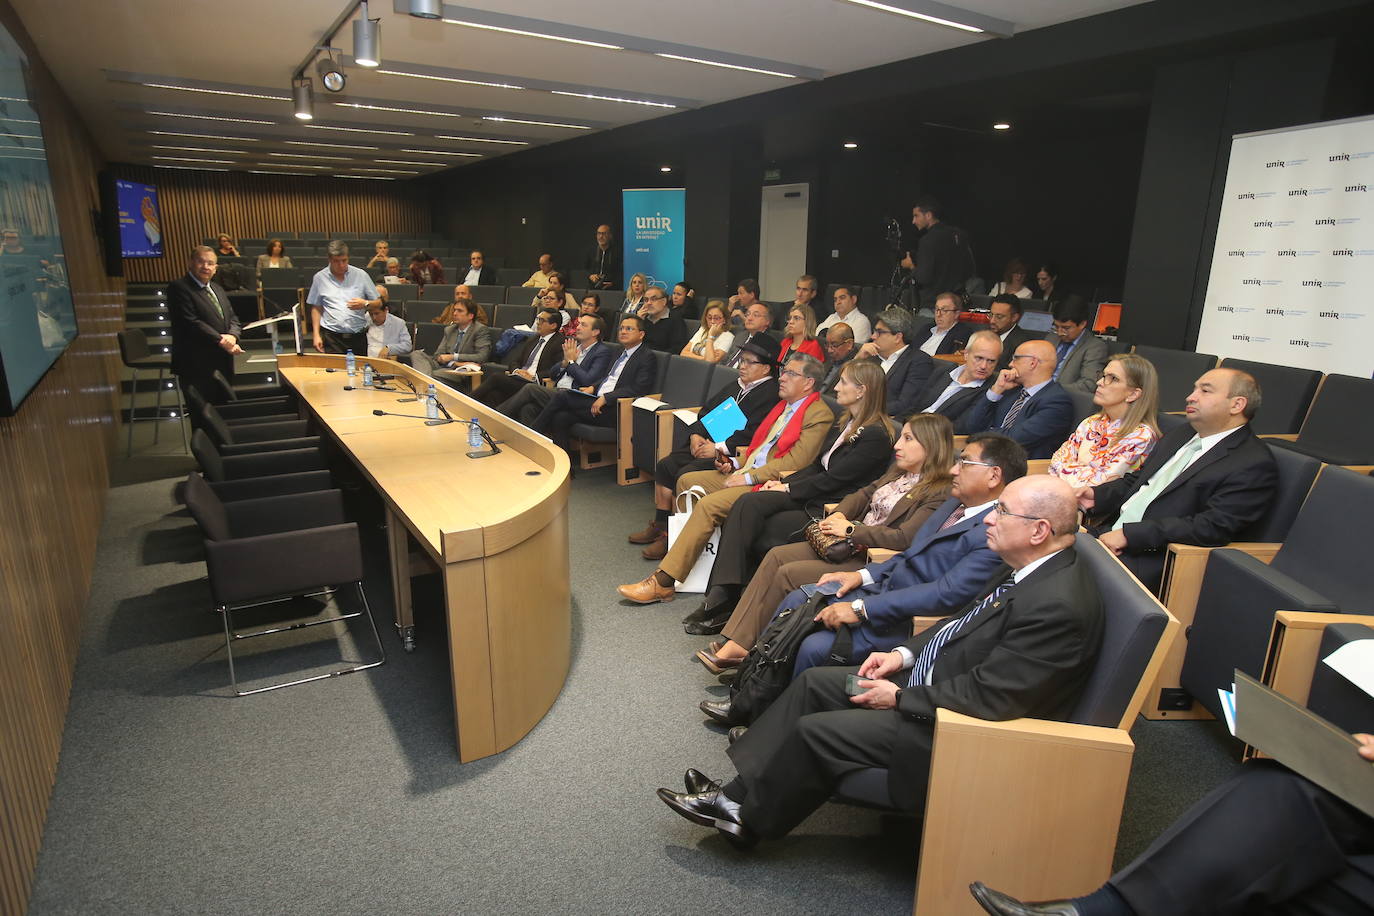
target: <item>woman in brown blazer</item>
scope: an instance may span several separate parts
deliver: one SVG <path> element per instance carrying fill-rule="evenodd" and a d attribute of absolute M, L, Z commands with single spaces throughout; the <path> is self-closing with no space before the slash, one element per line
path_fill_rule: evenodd
<path fill-rule="evenodd" d="M 788 544 L 773 548 L 765 555 L 722 631 L 727 640 L 698 652 L 696 657 L 714 673 L 737 666 L 747 654 L 785 595 L 804 584 L 814 583 L 827 572 L 860 570 L 867 562 L 867 548 L 907 549 L 919 528 L 950 495 L 954 458 L 953 431 L 950 421 L 941 415 L 925 413 L 909 417 L 894 448 L 895 462 L 881 478 L 844 498 L 821 524 L 826 533 L 849 536 L 859 549 L 853 557 L 836 564 L 820 559 L 808 542 Z"/>

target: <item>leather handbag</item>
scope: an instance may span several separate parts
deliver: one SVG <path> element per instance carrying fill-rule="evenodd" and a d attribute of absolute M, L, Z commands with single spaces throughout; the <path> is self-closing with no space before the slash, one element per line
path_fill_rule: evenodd
<path fill-rule="evenodd" d="M 821 519 L 816 519 L 808 523 L 803 530 L 804 536 L 819 558 L 828 562 L 837 563 L 850 559 L 856 554 L 857 548 L 850 537 L 827 534 L 821 531 Z"/>

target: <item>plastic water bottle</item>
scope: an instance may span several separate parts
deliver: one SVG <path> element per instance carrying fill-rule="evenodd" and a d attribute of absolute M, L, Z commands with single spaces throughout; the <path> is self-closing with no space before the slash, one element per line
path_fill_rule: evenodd
<path fill-rule="evenodd" d="M 364 364 L 363 375 L 363 386 L 369 388 L 373 386 L 373 370 L 371 364 Z"/>
<path fill-rule="evenodd" d="M 426 395 L 426 414 L 429 419 L 439 419 L 437 396 L 435 385 L 432 383 L 428 385 Z"/>
<path fill-rule="evenodd" d="M 351 349 L 348 349 L 345 354 L 347 375 L 351 377 L 356 375 L 356 359 L 354 353 Z"/>
<path fill-rule="evenodd" d="M 484 443 L 482 438 L 480 425 L 477 418 L 473 418 L 468 429 L 468 444 L 470 449 L 477 450 L 482 449 Z"/>

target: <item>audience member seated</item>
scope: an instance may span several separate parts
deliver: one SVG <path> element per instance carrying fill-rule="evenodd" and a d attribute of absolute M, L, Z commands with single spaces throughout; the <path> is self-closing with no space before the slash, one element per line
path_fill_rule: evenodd
<path fill-rule="evenodd" d="M 820 392 L 826 396 L 832 395 L 838 383 L 844 368 L 857 355 L 858 351 L 851 326 L 844 322 L 838 322 L 831 325 L 825 337 L 824 349 L 826 356 L 826 374 L 822 382 Z"/>
<path fill-rule="evenodd" d="M 858 296 L 847 286 L 838 286 L 833 294 L 833 304 L 834 310 L 817 328 L 816 335 L 825 337 L 836 323 L 844 323 L 850 328 L 852 338 L 860 347 L 871 338 L 871 325 L 868 317 L 858 310 Z"/>
<path fill-rule="evenodd" d="M 724 359 L 733 345 L 734 335 L 726 329 L 727 323 L 724 302 L 717 299 L 709 302 L 701 317 L 699 329 L 681 350 L 680 356 L 717 363 Z"/>
<path fill-rule="evenodd" d="M 817 279 L 810 274 L 799 277 L 795 284 L 793 307 L 800 306 L 807 306 L 811 308 L 814 316 L 815 307 L 813 301 L 819 293 L 819 285 Z M 816 333 L 813 328 L 812 334 Z"/>
<path fill-rule="evenodd" d="M 365 265 L 365 269 L 369 269 L 373 267 L 380 266 L 384 267 L 391 258 L 388 241 L 380 240 L 374 244 L 374 254 Z"/>
<path fill-rule="evenodd" d="M 1064 297 L 1064 293 L 1058 285 L 1059 270 L 1052 262 L 1043 262 L 1036 272 L 1036 284 L 1038 288 L 1038 298 L 1044 301 L 1052 306 Z"/>
<path fill-rule="evenodd" d="M 1158 399 L 1158 383 L 1156 371 L 1148 360 L 1136 354 L 1122 354 L 1110 360 L 1098 382 L 1092 401 L 1102 410 L 1084 419 L 1052 456 L 1048 471 L 1076 488 L 1095 486 L 1121 477 L 1140 468 L 1160 435 L 1156 419 Z"/>
<path fill-rule="evenodd" d="M 575 389 L 589 395 L 603 382 L 612 365 L 611 349 L 602 342 L 606 332 L 606 322 L 597 315 L 584 315 L 576 318 L 576 330 L 573 337 L 562 340 L 562 360 L 553 367 L 549 377 L 555 384 L 553 389 L 540 385 L 524 385 L 513 395 L 496 407 L 501 413 L 531 427 L 558 391 Z"/>
<path fill-rule="evenodd" d="M 835 417 L 815 390 L 823 374 L 822 363 L 804 354 L 796 354 L 786 363 L 779 377 L 779 401 L 759 426 L 743 459 L 718 455 L 713 469 L 682 474 L 676 483 L 679 494 L 698 486 L 705 494 L 696 503 L 679 537 L 667 552 L 657 570 L 639 583 L 619 586 L 621 596 L 640 604 L 671 600 L 675 594 L 674 582 L 684 580 L 695 564 L 715 528 L 721 524 L 737 499 L 768 481 L 779 479 L 806 466 L 815 458 Z"/>
<path fill-rule="evenodd" d="M 433 257 L 426 251 L 418 248 L 411 256 L 409 268 L 409 276 L 412 282 L 420 286 L 444 283 L 444 268 L 438 259 Z M 471 285 L 466 279 L 464 283 Z"/>
<path fill-rule="evenodd" d="M 213 382 L 214 372 L 218 370 L 231 380 L 234 376 L 234 355 L 244 352 L 238 343 L 242 330 L 226 291 L 213 279 L 217 268 L 217 255 L 208 246 L 197 246 L 191 253 L 187 273 L 168 284 L 166 296 L 172 339 L 171 369 L 183 386 L 194 387 L 208 403 L 221 403 L 224 397 Z"/>
<path fill-rule="evenodd" d="M 731 296 L 726 305 L 732 317 L 733 326 L 733 316 L 738 312 L 742 317 L 754 303 L 760 301 L 761 292 L 757 280 L 750 278 L 739 281 L 735 295 Z M 770 311 L 769 320 L 769 326 L 773 323 Z"/>
<path fill-rule="evenodd" d="M 620 319 L 618 338 L 623 350 L 603 377 L 592 385 L 590 391 L 568 388 L 557 391 L 532 424 L 532 428 L 549 437 L 562 448 L 569 449 L 569 429 L 574 424 L 583 423 L 604 427 L 613 427 L 617 424 L 618 399 L 640 397 L 651 393 L 656 377 L 656 365 L 653 351 L 645 343 L 644 319 L 639 316 L 625 316 Z"/>
<path fill-rule="evenodd" d="M 411 280 L 402 274 L 400 262 L 398 258 L 394 257 L 388 257 L 385 262 L 384 270 L 381 280 L 384 285 L 409 284 Z"/>
<path fill-rule="evenodd" d="M 767 306 L 760 302 L 753 302 L 745 309 L 741 331 L 734 332 L 733 346 L 723 361 L 728 368 L 737 368 L 744 344 L 749 342 L 758 343 L 766 339 L 768 348 L 776 353 L 780 350 L 779 340 L 767 331 L 771 325 L 771 314 Z"/>
<path fill-rule="evenodd" d="M 1023 313 L 1020 301 L 1017 297 L 1004 294 L 993 299 L 989 306 L 988 327 L 999 336 L 1003 344 L 1002 359 L 997 368 L 999 371 L 1008 367 L 1011 359 L 1020 344 L 1030 340 L 1039 339 L 1041 335 L 1025 330 L 1018 325 Z"/>
<path fill-rule="evenodd" d="M 579 310 L 581 315 L 594 315 L 599 316 L 601 309 L 601 299 L 599 294 L 595 293 L 587 293 L 583 298 Z"/>
<path fill-rule="evenodd" d="M 1011 482 L 986 520 L 988 544 L 1004 562 L 964 609 L 942 626 L 931 627 L 890 652 L 871 654 L 859 667 L 810 667 L 727 749 L 739 775 L 723 784 L 688 770 L 688 793 L 660 789 L 657 796 L 678 814 L 695 823 L 717 829 L 736 844 L 747 845 L 759 838 L 781 838 L 831 797 L 842 775 L 862 767 L 886 767 L 891 800 L 897 809 L 915 814 L 925 802 L 937 708 L 995 721 L 1024 717 L 1062 719 L 1071 713 L 1094 667 L 1104 630 L 1102 600 L 1087 564 L 1078 562 L 1074 542 L 1078 516 L 1070 487 L 1055 478 L 1036 475 Z M 845 685 L 854 674 L 863 692 L 851 697 Z"/>
<path fill-rule="evenodd" d="M 1270 758 L 1244 762 L 1237 773 L 1190 808 L 1143 853 L 1094 892 L 1071 900 L 1024 903 L 976 881 L 969 887 L 976 901 L 992 916 L 1170 916 L 1192 914 L 1304 913 L 1313 916 L 1337 916 L 1370 911 L 1370 853 L 1374 848 L 1374 819 Z M 1374 734 L 1356 734 L 1351 753 L 1374 762 Z"/>
<path fill-rule="evenodd" d="M 954 354 L 966 346 L 968 339 L 975 329 L 957 321 L 961 308 L 961 300 L 957 294 L 947 292 L 937 295 L 933 311 L 934 320 L 916 332 L 912 342 L 929 356 Z"/>
<path fill-rule="evenodd" d="M 789 311 L 782 341 L 782 360 L 786 359 L 788 354 L 794 352 L 804 353 L 820 361 L 824 361 L 824 350 L 815 335 L 816 321 L 814 310 L 808 305 L 792 305 Z"/>
<path fill-rule="evenodd" d="M 227 233 L 220 233 L 217 237 L 217 244 L 214 250 L 218 257 L 242 257 L 236 242 Z"/>
<path fill-rule="evenodd" d="M 418 354 L 412 364 L 422 371 L 452 385 L 466 385 L 471 379 L 471 371 L 482 367 L 491 357 L 495 341 L 484 310 L 466 295 L 467 286 L 455 289 L 455 301 L 437 318 L 438 322 L 447 324 L 442 338 L 436 348 L 433 360 L 422 366 Z"/>
<path fill-rule="evenodd" d="M 723 525 L 704 604 L 682 621 L 685 625 L 728 616 L 759 559 L 771 547 L 792 542 L 811 518 L 823 517 L 826 505 L 870 484 L 887 470 L 893 451 L 893 431 L 885 409 L 884 379 L 879 368 L 870 361 L 847 363 L 834 396 L 841 411 L 814 461 L 782 480 L 773 480 L 736 501 Z"/>
<path fill-rule="evenodd" d="M 562 321 L 561 313 L 544 308 L 535 316 L 534 333 L 509 351 L 501 363 L 486 363 L 482 365 L 483 380 L 471 396 L 488 406 L 496 407 L 516 393 L 522 386 L 548 377 L 561 355 L 560 342 L 555 339 Z"/>
<path fill-rule="evenodd" d="M 1027 283 L 1029 276 L 1029 267 L 1025 261 L 1019 258 L 1013 258 L 1005 266 L 1002 280 L 993 286 L 988 295 L 993 296 L 1007 294 L 1014 295 L 1022 299 L 1033 298 L 1032 291 Z"/>
<path fill-rule="evenodd" d="M 776 341 L 762 334 L 757 340 L 742 345 L 738 365 L 739 378 L 736 384 L 724 387 L 701 406 L 698 416 L 704 417 L 725 401 L 733 398 L 745 419 L 745 425 L 722 442 L 713 441 L 708 430 L 699 420 L 689 427 L 686 447 L 676 449 L 658 461 L 655 467 L 655 517 L 644 530 L 628 537 L 629 543 L 649 545 L 660 558 L 666 552 L 667 524 L 678 479 L 686 472 L 711 470 L 719 457 L 733 455 L 752 441 L 760 423 L 779 400 L 779 390 L 775 376 L 778 348 Z"/>
<path fill-rule="evenodd" d="M 857 358 L 878 361 L 887 377 L 887 405 L 890 415 L 900 421 L 916 411 L 918 395 L 933 370 L 933 363 L 928 355 L 909 345 L 914 323 L 913 314 L 903 309 L 889 308 L 875 316 L 871 339 L 861 347 Z"/>
<path fill-rule="evenodd" d="M 284 246 L 280 239 L 273 239 L 268 242 L 265 252 L 257 257 L 256 266 L 260 280 L 264 269 L 292 268 L 294 266 L 290 257 L 285 255 Z"/>
<path fill-rule="evenodd" d="M 567 276 L 560 271 L 554 270 L 549 274 L 547 286 L 536 296 L 534 304 L 538 306 L 551 307 L 566 311 L 573 316 L 581 312 L 576 300 L 567 290 Z"/>
<path fill-rule="evenodd" d="M 352 349 L 355 354 L 366 351 L 366 330 L 368 322 L 364 309 L 381 300 L 367 272 L 349 264 L 349 248 L 342 241 L 334 240 L 328 244 L 329 266 L 314 274 L 306 302 L 311 310 L 314 346 L 317 351 L 340 354 Z"/>
<path fill-rule="evenodd" d="M 1140 469 L 1119 479 L 1078 491 L 1079 505 L 1092 517 L 1088 528 L 1153 592 L 1159 589 L 1168 543 L 1173 542 L 1203 546 L 1224 546 L 1264 514 L 1277 480 L 1277 468 L 1269 448 L 1252 432 L 1249 423 L 1260 407 L 1261 391 L 1255 378 L 1239 370 L 1221 368 L 1208 371 L 1198 379 L 1186 402 L 1187 425 L 1172 430 L 1160 439 Z"/>
<path fill-rule="evenodd" d="M 582 267 L 589 271 L 589 288 L 602 290 L 623 288 L 620 284 L 621 269 L 619 251 L 613 243 L 613 237 L 610 225 L 602 224 L 597 227 L 595 234 L 596 242 L 583 259 Z"/>
<path fill-rule="evenodd" d="M 981 586 L 998 562 L 987 546 L 983 521 L 1007 483 L 1026 475 L 1025 451 L 1013 441 L 994 433 L 971 436 L 960 455 L 954 458 L 952 436 L 947 445 L 938 440 L 951 434 L 948 422 L 923 413 L 910 418 L 906 427 L 925 453 L 916 482 L 906 484 L 916 457 L 898 450 L 897 466 L 881 480 L 879 489 L 869 488 L 840 503 L 828 526 L 834 529 L 854 527 L 854 543 L 899 550 L 897 557 L 870 564 L 863 553 L 839 565 L 818 560 L 808 544 L 776 547 L 766 555 L 723 629 L 726 642 L 713 642 L 697 657 L 712 670 L 735 667 L 744 659 L 771 618 L 782 608 L 798 606 L 805 597 L 799 589 L 812 583 L 839 582 L 839 592 L 827 610 L 827 629 L 836 630 L 841 617 L 859 619 L 855 601 L 863 600 L 865 644 L 892 646 L 909 634 L 912 615 L 942 615 L 965 601 L 968 588 Z M 829 648 L 828 634 L 817 631 L 813 644 Z M 895 496 L 902 486 L 911 486 L 904 497 Z M 882 517 L 887 501 L 898 500 Z M 934 466 L 937 459 L 950 461 L 942 468 Z"/>
<path fill-rule="evenodd" d="M 919 411 L 938 413 L 950 419 L 958 427 L 962 416 L 986 389 L 1001 355 L 1001 341 L 995 333 L 987 330 L 975 331 L 965 346 L 963 363 L 945 371 L 942 363 L 937 363 L 916 401 Z"/>
<path fill-rule="evenodd" d="M 667 295 L 662 288 L 655 286 L 649 288 L 645 295 L 637 315 L 644 320 L 645 343 L 650 349 L 667 354 L 676 355 L 686 346 L 687 332 L 682 318 L 672 313 L 668 305 Z"/>
<path fill-rule="evenodd" d="M 1054 346 L 1045 340 L 1037 339 L 1022 343 L 1013 357 L 1011 367 L 1003 370 L 981 397 L 975 397 L 956 425 L 956 433 L 995 431 L 1009 436 L 1022 444 L 1031 459 L 1049 458 L 1072 430 L 1074 410 L 1072 398 L 1052 379 L 1054 367 Z"/>
<path fill-rule="evenodd" d="M 470 252 L 469 261 L 469 267 L 462 275 L 459 282 L 469 286 L 483 285 L 488 286 L 498 285 L 499 281 L 497 273 L 493 267 L 485 265 L 483 251 L 474 249 Z M 439 283 L 443 282 L 442 278 L 433 282 Z"/>
<path fill-rule="evenodd" d="M 549 253 L 540 254 L 537 270 L 521 285 L 525 287 L 533 287 L 541 289 L 547 287 L 549 275 L 554 269 L 553 258 Z"/>
<path fill-rule="evenodd" d="M 390 314 L 387 303 L 383 300 L 368 305 L 367 312 L 369 323 L 366 330 L 367 356 L 376 358 L 397 359 L 410 353 L 412 349 L 412 342 L 406 322 L 398 316 Z"/>
<path fill-rule="evenodd" d="M 1053 379 L 1068 391 L 1093 392 L 1109 357 L 1108 344 L 1087 328 L 1092 314 L 1086 301 L 1078 294 L 1070 294 L 1053 307 L 1053 332 L 1045 337 L 1056 346 L 1057 365 Z"/>
<path fill-rule="evenodd" d="M 621 314 L 637 315 L 643 303 L 648 287 L 647 278 L 645 274 L 637 272 L 630 277 L 629 286 L 621 306 Z"/>
<path fill-rule="evenodd" d="M 694 289 L 688 281 L 684 279 L 675 284 L 671 297 L 671 308 L 685 320 L 691 320 L 700 317 L 696 305 L 696 294 Z"/>

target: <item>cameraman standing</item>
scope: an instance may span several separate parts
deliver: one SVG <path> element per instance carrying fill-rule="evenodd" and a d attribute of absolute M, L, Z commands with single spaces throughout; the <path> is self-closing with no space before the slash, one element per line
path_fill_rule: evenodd
<path fill-rule="evenodd" d="M 942 208 L 937 200 L 929 196 L 918 199 L 913 208 L 912 224 L 922 232 L 913 257 L 909 251 L 900 266 L 912 270 L 912 279 L 916 287 L 918 308 L 934 310 L 936 297 L 941 293 L 952 291 L 962 296 L 966 282 L 973 273 L 973 259 L 966 232 L 941 221 Z"/>

